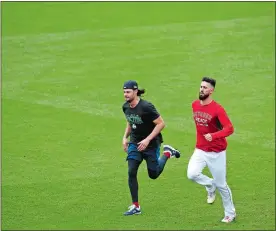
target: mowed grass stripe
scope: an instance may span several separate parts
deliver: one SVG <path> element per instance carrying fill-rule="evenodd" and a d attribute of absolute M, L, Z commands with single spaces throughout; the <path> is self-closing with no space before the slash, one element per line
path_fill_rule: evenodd
<path fill-rule="evenodd" d="M 94 93 L 91 93 L 91 87 L 94 91 L 92 84 L 99 78 L 114 78 L 114 75 L 109 76 L 102 72 L 102 70 L 95 70 L 85 66 L 77 67 L 71 66 L 71 63 L 66 61 L 75 60 L 77 63 L 77 59 L 73 55 L 70 57 L 65 57 L 64 63 L 60 66 L 66 70 L 66 76 L 56 78 L 56 74 L 50 72 L 49 78 L 45 78 L 42 71 L 38 67 L 36 73 L 36 67 L 30 62 L 30 66 L 35 72 L 29 77 L 27 69 L 25 73 L 19 64 L 18 68 L 22 69 L 21 74 L 28 78 L 19 81 L 8 81 L 5 85 L 5 89 L 4 96 L 14 94 L 18 97 L 24 93 L 24 98 L 20 98 L 23 100 L 32 102 L 33 97 L 36 99 L 36 103 L 41 104 L 51 105 L 62 108 L 70 108 L 74 110 L 87 112 L 91 114 L 106 116 L 118 117 L 121 113 L 116 104 L 107 103 L 107 99 L 103 97 L 98 101 L 97 98 L 99 94 L 96 88 Z M 243 79 L 236 82 L 232 79 L 238 80 L 242 74 L 241 67 L 237 67 L 237 63 L 242 64 L 244 68 L 248 71 L 258 63 L 263 68 L 258 68 L 262 75 L 265 73 L 268 77 L 267 82 L 272 80 L 269 79 L 270 71 L 272 75 L 273 70 L 270 65 L 265 68 L 264 64 L 269 65 L 269 60 L 263 58 L 261 64 L 260 61 L 259 56 L 255 57 L 250 56 L 250 52 L 248 57 L 239 57 L 237 53 L 232 52 L 222 57 L 219 55 L 225 48 L 223 40 L 213 43 L 219 33 L 217 31 L 216 35 L 208 34 L 209 39 L 203 39 L 206 44 L 202 47 L 207 51 L 217 50 L 218 56 L 212 56 L 220 59 L 224 58 L 226 62 L 220 61 L 219 64 L 217 59 L 207 62 L 208 69 L 215 70 L 223 67 L 222 71 L 228 68 L 235 67 L 234 71 L 240 72 L 238 76 L 233 71 L 224 73 L 220 81 L 229 86 L 237 86 L 237 83 L 242 89 L 245 79 Z M 189 60 L 180 60 L 181 64 L 179 64 L 179 60 L 174 54 L 170 54 L 176 61 L 177 66 L 173 65 L 169 65 L 166 67 L 160 68 L 155 73 L 151 70 L 153 76 L 158 76 L 162 81 L 156 83 L 162 93 L 163 92 L 168 96 L 175 97 L 174 90 L 187 87 L 179 83 L 183 82 L 183 77 L 188 80 L 190 80 L 194 77 L 185 74 L 194 71 L 194 65 L 189 65 L 195 58 L 198 52 L 194 52 L 193 48 L 190 44 L 183 49 L 189 50 L 193 57 L 189 53 L 185 54 L 185 51 L 179 53 L 186 55 L 184 56 L 189 58 Z M 262 17 L 258 18 L 260 25 L 254 21 L 246 19 L 236 20 L 231 20 L 224 22 L 225 25 L 229 24 L 239 32 L 239 27 L 247 27 L 254 23 L 254 26 L 260 30 L 260 34 L 264 34 L 270 32 L 271 27 L 260 27 L 265 22 L 268 26 L 271 21 L 269 17 Z M 251 52 L 255 51 L 258 55 L 260 51 L 256 45 L 259 40 L 256 36 L 252 36 L 256 29 L 251 29 L 241 36 L 240 41 L 246 34 L 248 41 L 247 50 Z M 120 69 L 121 63 L 115 61 L 118 57 L 114 56 L 112 59 L 111 70 L 115 70 L 115 75 L 126 76 L 134 74 L 128 71 L 120 72 L 116 72 L 116 68 Z M 203 28 L 207 28 L 206 24 L 217 29 L 217 25 L 221 25 L 223 21 L 217 22 L 209 22 L 201 24 L 199 23 L 187 23 L 188 25 L 193 24 L 199 25 L 198 31 L 202 31 Z M 243 120 L 239 121 L 239 117 L 235 117 L 235 121 L 238 127 L 238 130 L 242 130 L 241 136 L 236 136 L 238 140 L 242 139 L 245 135 L 250 139 L 253 133 L 249 135 L 249 132 L 239 128 L 239 123 L 243 124 Z M 56 88 L 56 91 L 50 92 L 45 92 L 45 90 L 37 91 L 37 88 L 31 90 L 29 86 L 35 85 L 40 84 L 44 89 L 48 85 L 50 89 Z M 197 44 L 199 42 L 194 38 L 201 35 L 191 33 L 197 27 L 192 27 L 190 33 L 187 29 L 186 33 L 188 34 L 187 39 Z M 161 109 L 167 111 L 171 104 L 171 100 L 162 101 Z M 79 86 L 79 82 L 83 80 L 87 81 L 89 88 L 85 93 L 83 86 Z M 243 101 L 248 100 L 250 105 L 251 98 L 244 98 L 243 93 L 244 92 L 237 88 L 237 94 L 242 94 L 238 97 L 243 97 Z M 115 100 L 119 99 L 116 86 L 112 91 L 111 96 L 116 96 Z M 259 133 L 255 135 L 269 138 L 265 136 L 273 134 L 270 126 L 270 132 L 261 134 Z M 177 128 L 182 117 L 182 113 L 179 117 L 175 117 L 174 120 L 178 121 L 174 127 Z M 270 140 L 263 145 L 274 147 L 274 144 L 270 136 Z M 177 85 L 172 88 L 168 87 L 173 78 Z M 94 71 L 93 80 L 94 81 L 88 80 L 88 73 L 93 73 Z M 67 97 L 67 90 L 73 91 L 72 97 Z M 231 98 L 228 97 L 227 103 L 231 108 L 232 104 Z M 66 94 L 59 96 L 56 95 L 57 91 L 60 95 L 64 91 Z M 273 94 L 268 95 L 270 100 L 273 100 Z M 192 87 L 196 87 L 194 81 L 191 81 Z M 240 44 L 240 46 L 235 48 L 236 51 L 244 44 Z M 30 99 L 26 99 L 26 93 L 28 94 Z M 259 117 L 259 114 L 255 113 L 253 116 Z M 8 71 L 7 76 L 13 76 Z M 256 92 L 258 91 L 252 87 L 252 91 Z M 259 98 L 260 102 L 263 101 L 263 98 Z M 46 67 L 46 73 L 50 68 Z M 233 104 L 236 104 L 236 100 L 233 100 Z M 185 106 L 188 110 L 190 105 Z M 145 38 L 145 42 L 143 45 L 147 46 Z M 273 89 L 273 84 L 271 87 L 271 93 Z M 87 62 L 92 59 L 87 58 Z M 106 67 L 110 68 L 110 63 Z M 25 91 L 23 87 L 27 86 Z M 156 58 L 153 54 L 152 58 Z M 228 79 L 228 75 L 232 77 Z M 104 98 L 105 102 L 101 102 Z M 42 73 L 37 75 L 37 72 Z M 189 121 L 187 125 L 191 124 Z M 233 41 L 237 41 L 234 38 Z M 158 103 L 158 99 L 155 99 Z M 223 33 L 220 34 L 222 37 Z M 43 63 L 41 65 L 43 68 Z M 70 53 L 74 54 L 75 52 Z"/>

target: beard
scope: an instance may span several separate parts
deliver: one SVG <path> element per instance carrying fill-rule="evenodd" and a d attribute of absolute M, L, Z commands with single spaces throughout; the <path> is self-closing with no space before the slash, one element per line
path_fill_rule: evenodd
<path fill-rule="evenodd" d="M 208 98 L 209 96 L 209 94 L 204 94 L 200 92 L 199 93 L 199 98 L 200 100 L 204 100 Z"/>
<path fill-rule="evenodd" d="M 126 100 L 126 102 L 130 103 L 135 99 L 131 97 L 129 98 L 124 99 Z"/>

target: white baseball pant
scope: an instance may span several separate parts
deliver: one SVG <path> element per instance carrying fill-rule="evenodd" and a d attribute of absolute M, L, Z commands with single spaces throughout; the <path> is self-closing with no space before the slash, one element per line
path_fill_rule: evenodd
<path fill-rule="evenodd" d="M 188 179 L 192 180 L 206 187 L 207 192 L 213 192 L 217 188 L 221 195 L 225 214 L 225 216 L 236 216 L 235 209 L 233 202 L 231 190 L 227 184 L 226 179 L 226 150 L 218 153 L 212 152 L 206 152 L 202 150 L 196 148 L 193 154 L 190 159 L 188 166 L 187 175 Z M 213 177 L 213 179 L 207 176 L 202 174 L 202 171 L 207 165 Z"/>

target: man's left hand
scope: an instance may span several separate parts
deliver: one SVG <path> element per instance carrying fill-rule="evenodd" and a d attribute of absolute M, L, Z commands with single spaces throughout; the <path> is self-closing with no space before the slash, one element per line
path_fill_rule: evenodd
<path fill-rule="evenodd" d="M 138 149 L 137 147 L 138 151 L 142 151 L 146 149 L 149 144 L 150 141 L 147 139 L 145 139 L 141 141 L 138 143 Z"/>
<path fill-rule="evenodd" d="M 208 134 L 205 134 L 204 136 L 207 141 L 211 142 L 212 140 L 212 136 L 209 132 Z"/>

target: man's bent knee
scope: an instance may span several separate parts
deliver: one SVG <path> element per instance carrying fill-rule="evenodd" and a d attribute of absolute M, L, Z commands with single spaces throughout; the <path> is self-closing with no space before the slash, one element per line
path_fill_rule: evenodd
<path fill-rule="evenodd" d="M 200 174 L 201 173 L 189 171 L 187 173 L 187 178 L 190 180 L 195 180 Z"/>
<path fill-rule="evenodd" d="M 157 179 L 159 175 L 158 171 L 148 169 L 148 174 L 151 179 Z"/>

